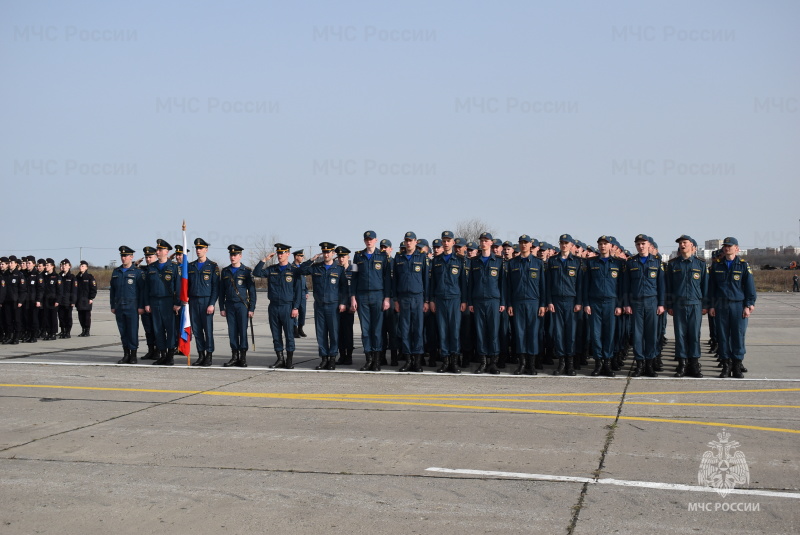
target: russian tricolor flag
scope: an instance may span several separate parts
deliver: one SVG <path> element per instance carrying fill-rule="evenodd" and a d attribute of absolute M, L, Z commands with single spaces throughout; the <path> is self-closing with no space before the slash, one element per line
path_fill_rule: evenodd
<path fill-rule="evenodd" d="M 189 301 L 188 290 L 188 253 L 185 226 L 184 221 L 183 230 L 183 247 L 184 253 L 181 268 L 181 275 L 179 299 L 182 302 L 180 319 L 181 325 L 181 334 L 178 343 L 178 348 L 179 352 L 188 358 L 190 354 L 191 330 L 191 325 L 188 301 Z"/>

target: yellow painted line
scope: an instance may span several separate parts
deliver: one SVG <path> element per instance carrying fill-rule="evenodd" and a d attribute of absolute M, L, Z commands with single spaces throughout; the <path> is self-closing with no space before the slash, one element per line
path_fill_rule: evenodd
<path fill-rule="evenodd" d="M 36 385 L 0 384 L 1 387 L 42 388 L 82 390 L 132 392 L 197 394 L 230 397 L 297 399 L 311 401 L 339 401 L 347 403 L 381 404 L 392 405 L 438 407 L 520 413 L 587 417 L 592 418 L 615 419 L 616 415 L 547 410 L 484 406 L 454 405 L 449 404 L 350 398 L 343 395 L 337 399 L 329 395 L 297 394 L 262 393 L 204 391 L 167 390 L 93 387 L 68 386 L 64 385 Z M 800 430 L 745 425 L 741 424 L 709 422 L 701 421 L 666 419 L 647 417 L 618 416 L 619 420 L 713 426 L 776 432 L 800 434 Z"/>

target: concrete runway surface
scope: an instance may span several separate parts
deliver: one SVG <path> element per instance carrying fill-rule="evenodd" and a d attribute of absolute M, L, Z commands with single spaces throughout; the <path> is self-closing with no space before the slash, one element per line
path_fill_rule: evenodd
<path fill-rule="evenodd" d="M 269 370 L 274 358 L 266 315 L 266 295 L 255 316 L 256 350 L 248 353 L 249 368 L 221 368 L 229 357 L 225 319 L 215 317 L 216 350 L 213 368 L 187 368 L 181 356 L 173 367 L 114 365 L 122 355 L 106 291 L 96 300 L 91 338 L 78 338 L 77 315 L 72 339 L 0 346 L 0 534 L 211 533 L 575 533 L 796 533 L 800 531 L 800 294 L 760 294 L 747 334 L 746 380 L 717 379 L 712 356 L 703 354 L 705 379 L 673 379 L 672 342 L 664 353 L 666 369 L 658 378 L 591 378 L 585 366 L 577 377 L 553 377 L 551 366 L 538 376 L 489 375 L 420 373 L 355 372 L 364 362 L 358 347 L 353 364 L 333 371 L 313 371 L 318 361 L 309 302 L 308 338 L 297 339 L 296 370 Z M 699 482 L 701 464 L 707 477 L 735 473 L 734 488 L 727 494 Z"/>

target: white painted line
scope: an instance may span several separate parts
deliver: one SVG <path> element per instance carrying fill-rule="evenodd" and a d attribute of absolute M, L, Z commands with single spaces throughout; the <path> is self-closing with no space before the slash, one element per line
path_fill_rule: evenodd
<path fill-rule="evenodd" d="M 654 482 L 623 480 L 609 478 L 595 479 L 591 478 L 509 472 L 489 471 L 465 469 L 453 469 L 433 467 L 425 469 L 433 472 L 469 475 L 503 477 L 544 481 L 565 482 L 573 482 L 593 484 L 647 488 L 662 490 L 672 490 L 696 492 L 717 493 L 717 489 L 710 487 Z M 800 499 L 800 493 L 784 492 L 749 489 L 735 489 L 728 490 L 728 494 Z"/>

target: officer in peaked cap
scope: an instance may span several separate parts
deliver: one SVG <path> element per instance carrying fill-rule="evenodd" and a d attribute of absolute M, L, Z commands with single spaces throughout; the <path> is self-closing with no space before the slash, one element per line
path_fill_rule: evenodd
<path fill-rule="evenodd" d="M 755 308 L 756 292 L 751 268 L 739 255 L 739 241 L 733 237 L 727 237 L 723 240 L 722 256 L 711 263 L 709 274 L 709 314 L 715 318 L 719 345 L 719 353 L 722 363 L 721 378 L 731 376 L 737 378 L 744 378 L 743 360 L 745 353 L 745 336 L 749 317 Z"/>
<path fill-rule="evenodd" d="M 193 243 L 195 248 L 197 259 L 188 264 L 188 280 L 189 308 L 192 327 L 192 334 L 195 339 L 198 357 L 192 366 L 211 366 L 215 347 L 213 332 L 213 321 L 216 305 L 219 295 L 220 269 L 217 263 L 207 258 L 208 242 L 201 238 L 196 238 Z"/>
<path fill-rule="evenodd" d="M 551 320 L 553 328 L 554 356 L 559 360 L 555 375 L 576 375 L 575 368 L 575 351 L 578 317 L 582 307 L 581 302 L 582 279 L 583 273 L 581 259 L 571 253 L 575 241 L 570 234 L 562 234 L 559 238 L 559 254 L 548 259 L 547 268 L 548 309 L 551 313 Z"/>
<path fill-rule="evenodd" d="M 480 364 L 474 373 L 499 373 L 496 367 L 499 353 L 499 343 L 498 339 L 500 315 L 505 312 L 506 302 L 506 276 L 502 259 L 492 253 L 493 239 L 490 233 L 485 232 L 480 235 L 480 255 L 469 260 L 468 290 L 467 295 L 470 312 L 474 314 L 477 339 L 477 353 L 480 358 Z"/>
<path fill-rule="evenodd" d="M 362 332 L 362 344 L 366 355 L 372 361 L 380 358 L 383 345 L 383 329 L 384 311 L 388 310 L 391 302 L 392 274 L 387 254 L 377 249 L 377 236 L 375 231 L 369 230 L 363 234 L 365 248 L 353 254 L 353 270 L 351 308 L 358 313 Z"/>
<path fill-rule="evenodd" d="M 442 363 L 437 372 L 460 373 L 459 362 L 461 352 L 460 337 L 462 314 L 466 309 L 466 298 L 467 284 L 465 262 L 464 257 L 456 254 L 454 249 L 455 243 L 454 234 L 450 231 L 443 231 L 441 237 L 443 249 L 442 253 L 434 258 L 431 265 L 430 288 L 430 311 L 435 314 L 438 333 L 439 352 L 442 359 Z"/>
<path fill-rule="evenodd" d="M 585 282 L 582 299 L 588 319 L 595 362 L 595 367 L 590 375 L 595 376 L 604 375 L 610 377 L 616 376 L 610 364 L 614 345 L 615 317 L 622 314 L 622 286 L 621 279 L 624 272 L 624 264 L 621 260 L 611 256 L 612 244 L 610 237 L 602 234 L 597 241 L 599 256 L 588 259 L 586 265 Z"/>
<path fill-rule="evenodd" d="M 219 303 L 220 313 L 227 321 L 232 358 L 222 367 L 247 367 L 246 354 L 249 347 L 247 336 L 248 319 L 253 317 L 256 306 L 257 295 L 252 269 L 241 263 L 243 248 L 235 244 L 230 244 L 228 248 L 230 264 L 221 270 L 220 277 Z"/>
<path fill-rule="evenodd" d="M 347 281 L 343 265 L 336 262 L 336 244 L 329 242 L 320 242 L 321 253 L 303 263 L 299 269 L 299 274 L 303 276 L 311 275 L 314 294 L 315 327 L 319 354 L 322 362 L 314 369 L 321 370 L 335 370 L 336 364 L 336 357 L 339 351 L 339 324 L 340 314 L 346 310 L 346 304 L 348 297 Z"/>
<path fill-rule="evenodd" d="M 426 254 L 417 251 L 418 240 L 414 231 L 405 232 L 404 239 L 406 254 L 398 253 L 395 257 L 393 265 L 393 289 L 392 294 L 396 296 L 395 310 L 398 314 L 398 336 L 401 346 L 402 353 L 406 355 L 407 362 L 398 371 L 408 371 L 421 372 L 424 339 L 423 332 L 423 314 L 428 311 L 429 301 L 429 264 Z"/>
<path fill-rule="evenodd" d="M 148 266 L 145 275 L 145 288 L 144 297 L 145 311 L 151 312 L 156 346 L 159 355 L 153 364 L 158 365 L 173 365 L 176 342 L 176 313 L 180 308 L 179 294 L 180 282 L 180 268 L 169 260 L 169 252 L 173 247 L 163 239 L 158 239 L 156 250 L 157 260 Z"/>
<path fill-rule="evenodd" d="M 121 265 L 113 269 L 110 285 L 110 306 L 112 314 L 114 314 L 123 348 L 123 358 L 116 363 L 120 364 L 137 364 L 139 314 L 143 312 L 144 272 L 133 265 L 133 255 L 135 251 L 126 245 L 119 246 Z"/>
<path fill-rule="evenodd" d="M 275 252 L 263 258 L 256 266 L 253 271 L 253 276 L 267 279 L 268 287 L 268 315 L 273 344 L 277 359 L 271 368 L 287 368 L 287 360 L 291 362 L 295 351 L 294 320 L 297 316 L 302 293 L 301 278 L 298 273 L 298 268 L 294 267 L 289 261 L 290 246 L 282 243 L 275 243 Z M 278 263 L 267 267 L 266 263 L 277 254 Z"/>
<path fill-rule="evenodd" d="M 678 362 L 675 377 L 687 376 L 703 378 L 699 361 L 700 353 L 700 333 L 703 315 L 707 310 L 706 302 L 708 278 L 705 262 L 696 257 L 696 248 L 694 240 L 689 235 L 682 235 L 675 240 L 678 245 L 678 255 L 669 261 L 665 269 L 666 307 L 668 314 L 673 317 L 673 325 L 675 337 L 675 352 Z"/>
<path fill-rule="evenodd" d="M 307 337 L 304 328 L 306 322 L 307 302 L 309 293 L 306 278 L 301 276 L 301 297 L 298 310 L 298 316 L 294 320 L 294 338 Z M 293 258 L 293 267 L 298 268 L 305 260 L 305 256 L 303 248 L 292 252 Z"/>
<path fill-rule="evenodd" d="M 539 324 L 545 319 L 546 295 L 546 278 L 545 264 L 532 254 L 533 239 L 528 234 L 523 234 L 519 238 L 520 255 L 507 261 L 506 270 L 507 294 L 509 298 L 508 314 L 518 334 L 516 342 L 518 355 L 517 368 L 513 373 L 519 376 L 524 370 L 526 361 L 529 365 L 530 373 L 537 374 L 532 362 L 534 356 L 539 352 L 539 345 L 538 334 L 540 330 Z"/>

